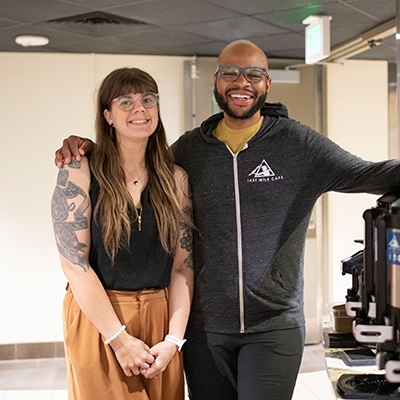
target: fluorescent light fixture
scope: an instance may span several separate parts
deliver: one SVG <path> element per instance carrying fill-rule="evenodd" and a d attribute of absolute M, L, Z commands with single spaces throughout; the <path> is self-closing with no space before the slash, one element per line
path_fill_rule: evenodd
<path fill-rule="evenodd" d="M 269 75 L 271 78 L 273 83 L 286 83 L 295 84 L 300 83 L 300 71 L 296 70 L 292 70 L 272 69 L 268 71 Z"/>
<path fill-rule="evenodd" d="M 20 35 L 15 38 L 15 42 L 20 45 L 24 47 L 39 46 L 44 46 L 48 44 L 49 43 L 49 39 L 47 37 L 38 35 Z"/>
<path fill-rule="evenodd" d="M 315 16 L 311 15 L 302 21 L 303 25 L 308 25 L 305 30 L 305 38 L 306 42 L 305 45 L 306 49 L 305 60 L 306 64 L 314 64 L 330 55 L 330 24 L 331 16 Z"/>

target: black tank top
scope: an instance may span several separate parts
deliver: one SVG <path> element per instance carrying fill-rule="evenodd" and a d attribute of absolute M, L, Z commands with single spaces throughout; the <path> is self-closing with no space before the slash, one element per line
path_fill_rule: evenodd
<path fill-rule="evenodd" d="M 141 231 L 138 231 L 138 223 L 134 219 L 135 214 L 132 209 L 132 225 L 129 249 L 122 248 L 118 251 L 113 265 L 105 250 L 102 235 L 101 224 L 96 223 L 92 216 L 91 227 L 91 246 L 89 260 L 91 266 L 98 276 L 105 289 L 128 291 L 135 291 L 150 288 L 160 289 L 168 286 L 170 282 L 170 276 L 173 260 L 163 248 L 159 239 L 159 233 L 153 210 L 150 201 L 147 185 L 141 194 L 142 214 Z M 99 183 L 91 172 L 90 197 L 93 211 L 96 205 L 99 194 Z"/>

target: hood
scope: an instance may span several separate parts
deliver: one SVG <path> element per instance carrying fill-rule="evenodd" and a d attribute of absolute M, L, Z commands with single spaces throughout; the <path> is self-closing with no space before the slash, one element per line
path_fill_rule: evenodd
<path fill-rule="evenodd" d="M 265 103 L 265 104 L 261 109 L 261 113 L 263 116 L 276 117 L 282 117 L 287 118 L 289 117 L 287 108 L 284 104 L 280 103 Z"/>

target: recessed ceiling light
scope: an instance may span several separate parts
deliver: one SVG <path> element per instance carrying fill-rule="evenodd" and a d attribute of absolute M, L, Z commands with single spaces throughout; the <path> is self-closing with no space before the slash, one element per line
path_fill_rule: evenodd
<path fill-rule="evenodd" d="M 44 36 L 34 35 L 20 35 L 15 38 L 15 42 L 20 45 L 24 47 L 39 46 L 43 46 L 48 44 L 49 43 L 49 39 L 48 38 Z"/>

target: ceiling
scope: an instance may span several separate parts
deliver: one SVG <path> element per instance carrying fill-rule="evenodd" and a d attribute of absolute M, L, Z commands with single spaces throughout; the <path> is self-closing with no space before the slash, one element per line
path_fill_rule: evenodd
<path fill-rule="evenodd" d="M 190 56 L 216 56 L 229 41 L 242 38 L 250 39 L 262 48 L 270 58 L 304 60 L 305 46 L 303 19 L 310 15 L 331 15 L 331 47 L 336 47 L 396 17 L 396 0 L 0 0 L 0 52 L 48 52 L 138 54 Z M 378 59 L 396 63 L 396 47 L 394 35 L 383 39 L 381 44 L 352 58 Z M 15 37 L 22 34 L 36 34 L 48 36 L 50 43 L 43 47 L 21 47 L 14 42 Z"/>

